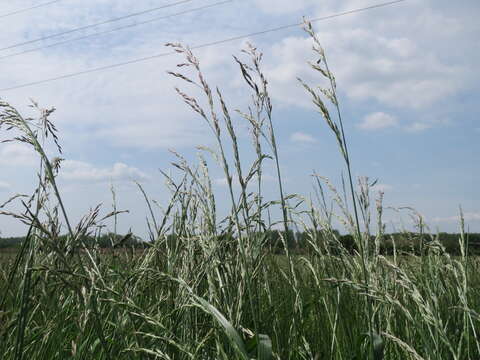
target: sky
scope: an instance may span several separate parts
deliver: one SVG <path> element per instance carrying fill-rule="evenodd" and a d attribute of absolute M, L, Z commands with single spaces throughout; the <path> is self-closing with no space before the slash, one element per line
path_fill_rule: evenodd
<path fill-rule="evenodd" d="M 236 0 L 221 3 L 214 0 L 192 0 L 173 5 L 176 0 L 64 0 L 16 14 L 10 13 L 46 2 L 39 0 L 11 0 L 0 5 L 0 51 L 0 98 L 15 106 L 25 116 L 35 115 L 29 105 L 32 98 L 43 108 L 57 108 L 51 119 L 58 128 L 65 159 L 58 180 L 69 215 L 77 222 L 90 208 L 102 203 L 104 214 L 112 210 L 112 185 L 115 190 L 117 208 L 131 211 L 119 217 L 119 232 L 131 230 L 145 237 L 147 207 L 134 181 L 140 181 L 150 197 L 163 204 L 167 203 L 169 194 L 160 171 L 172 171 L 173 148 L 195 164 L 199 145 L 215 146 L 209 127 L 181 101 L 174 89 L 176 85 L 193 95 L 200 95 L 193 88 L 166 73 L 184 60 L 179 54 L 168 55 L 105 70 L 22 87 L 17 86 L 169 52 L 166 42 L 178 42 L 192 47 L 207 43 L 301 22 L 303 16 L 312 19 L 379 4 L 382 0 Z M 480 23 L 476 17 L 480 9 L 479 1 L 408 0 L 392 5 L 316 22 L 314 26 L 336 78 L 354 176 L 367 176 L 378 181 L 372 192 L 384 191 L 385 219 L 390 231 L 409 225 L 408 211 L 396 209 L 410 206 L 423 215 L 432 231 L 458 232 L 459 226 L 459 207 L 462 207 L 468 231 L 480 232 L 480 171 L 478 167 L 480 127 L 478 116 L 480 77 L 477 67 L 480 60 Z M 312 176 L 314 171 L 338 184 L 345 169 L 334 138 L 296 78 L 301 78 L 313 86 L 326 84 L 306 63 L 316 59 L 309 37 L 299 26 L 194 50 L 209 83 L 222 89 L 230 109 L 247 109 L 250 95 L 232 55 L 240 56 L 247 43 L 252 43 L 264 54 L 262 66 L 269 82 L 282 174 L 287 192 L 311 196 L 314 192 Z M 31 193 L 35 186 L 38 160 L 28 147 L 13 143 L 2 143 L 0 147 L 0 203 L 17 193 Z M 208 158 L 220 208 L 227 209 L 225 179 L 213 159 Z M 246 162 L 253 159 L 246 121 L 234 118 Z M 23 235 L 24 226 L 8 217 L 0 217 L 1 236 Z M 50 35 L 139 12 L 143 14 L 54 37 Z M 267 164 L 265 180 L 269 198 L 277 197 L 272 164 Z M 78 38 L 135 24 L 128 28 L 85 39 Z M 66 43 L 40 49 L 59 42 Z M 19 210 L 14 203 L 10 209 Z"/>

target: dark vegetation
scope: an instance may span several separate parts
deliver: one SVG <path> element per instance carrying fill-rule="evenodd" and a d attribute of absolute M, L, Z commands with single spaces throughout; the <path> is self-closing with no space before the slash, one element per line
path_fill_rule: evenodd
<path fill-rule="evenodd" d="M 139 238 L 131 234 L 121 235 L 109 234 L 105 234 L 100 236 L 84 236 L 80 239 L 85 245 L 86 247 L 91 248 L 95 247 L 104 248 L 144 248 L 149 246 Z M 20 248 L 25 240 L 25 237 L 10 237 L 8 238 L 0 238 L 0 249 L 5 249 Z M 64 243 L 68 235 L 58 236 L 58 242 Z"/>
<path fill-rule="evenodd" d="M 390 234 L 383 234 L 379 242 L 379 254 L 384 255 L 393 255 L 395 248 L 398 253 L 421 255 L 427 255 L 433 244 L 439 245 L 442 252 L 455 256 L 461 256 L 460 240 L 461 234 L 455 233 L 421 234 L 412 232 L 401 232 Z M 273 254 L 285 254 L 284 244 L 281 237 L 285 239 L 291 253 L 304 254 L 310 254 L 309 244 L 312 238 L 318 243 L 327 243 L 326 234 L 321 231 L 288 232 L 288 237 L 285 232 L 271 230 L 263 233 L 257 233 L 256 236 L 265 238 L 265 250 Z M 89 248 L 98 247 L 103 249 L 120 248 L 133 248 L 137 249 L 148 248 L 151 244 L 132 234 L 123 235 L 105 234 L 97 237 L 84 236 L 81 241 Z M 359 251 L 353 236 L 349 234 L 342 235 L 334 229 L 333 234 L 344 249 L 352 255 Z M 466 254 L 480 256 L 480 233 L 468 233 L 466 237 Z M 13 249 L 21 247 L 25 237 L 11 237 L 7 238 L 0 238 L 0 249 Z M 226 244 L 237 242 L 231 235 L 218 235 L 218 241 Z M 168 235 L 167 239 L 171 246 L 180 241 L 176 235 Z M 59 241 L 64 242 L 66 236 L 60 236 Z M 374 244 L 376 236 L 372 236 L 370 243 Z M 335 254 L 335 250 L 332 246 L 331 253 Z"/>

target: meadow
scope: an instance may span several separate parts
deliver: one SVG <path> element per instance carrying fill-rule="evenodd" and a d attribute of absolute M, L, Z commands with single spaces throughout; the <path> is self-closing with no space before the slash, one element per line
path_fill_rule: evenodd
<path fill-rule="evenodd" d="M 338 191 L 329 180 L 316 174 L 316 199 L 284 193 L 274 125 L 274 113 L 261 63 L 263 55 L 251 45 L 235 60 L 251 94 L 251 103 L 247 111 L 231 111 L 220 89 L 212 89 L 202 73 L 200 62 L 189 49 L 179 44 L 168 44 L 183 58 L 177 70 L 169 73 L 184 83 L 185 89 L 177 89 L 179 96 L 211 130 L 216 143 L 216 148 L 203 148 L 197 164 L 190 164 L 178 153 L 174 165 L 181 175 L 178 179 L 164 173 L 171 200 L 163 207 L 160 217 L 155 202 L 144 192 L 145 205 L 150 215 L 148 226 L 150 240 L 144 249 L 130 249 L 123 245 L 129 236 L 112 236 L 112 251 L 103 251 L 97 243 L 85 239 L 100 239 L 105 221 L 117 222 L 118 210 L 104 215 L 96 207 L 77 224 L 71 224 L 56 179 L 61 169 L 61 149 L 56 128 L 49 118 L 53 110 L 39 108 L 39 119 L 25 118 L 7 102 L 1 102 L 0 129 L 11 136 L 11 140 L 30 144 L 39 156 L 38 188 L 30 197 L 16 196 L 0 206 L 0 215 L 14 217 L 28 226 L 28 233 L 20 249 L 0 256 L 0 353 L 3 359 L 313 359 L 359 360 L 404 359 L 455 360 L 480 358 L 480 261 L 469 253 L 469 235 L 462 230 L 458 237 L 459 256 L 450 255 L 436 236 L 425 237 L 426 226 L 421 216 L 415 213 L 416 231 L 408 236 L 420 245 L 412 252 L 397 249 L 395 238 L 390 239 L 391 254 L 383 254 L 384 231 L 382 193 L 372 199 L 372 184 L 365 178 L 354 180 L 342 119 L 335 78 L 329 68 L 326 55 L 309 22 L 303 26 L 312 40 L 314 62 L 308 64 L 326 86 L 318 89 L 298 79 L 337 141 L 347 174 L 343 189 Z M 250 164 L 243 163 L 233 116 L 243 118 L 250 127 L 256 159 Z M 266 161 L 275 163 L 278 200 L 266 201 L 263 197 L 262 171 Z M 223 170 L 228 186 L 228 199 L 215 198 L 206 155 Z M 292 252 L 291 229 L 302 229 L 305 234 L 305 252 Z M 351 236 L 354 246 L 347 249 L 334 228 L 332 219 L 342 224 Z M 229 201 L 231 212 L 223 218 L 217 213 L 218 201 Z M 23 201 L 26 210 L 16 213 L 8 210 L 11 202 Z M 45 149 L 49 143 L 56 147 L 58 156 L 52 157 Z M 272 222 L 269 210 L 280 209 L 280 219 Z M 190 95 L 192 88 L 200 91 L 200 97 Z M 335 203 L 336 213 L 332 212 L 328 199 Z M 277 233 L 275 242 L 266 234 Z"/>

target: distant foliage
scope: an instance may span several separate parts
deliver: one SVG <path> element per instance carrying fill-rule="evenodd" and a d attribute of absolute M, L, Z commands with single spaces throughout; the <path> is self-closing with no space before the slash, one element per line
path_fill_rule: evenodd
<path fill-rule="evenodd" d="M 83 236 L 82 241 L 86 247 L 91 248 L 97 247 L 102 248 L 144 248 L 148 247 L 148 244 L 138 237 L 132 234 L 122 235 L 110 233 L 111 234 L 104 234 L 98 237 L 88 236 Z M 11 248 L 20 248 L 26 237 L 11 237 L 9 238 L 0 238 L 0 249 Z M 65 241 L 66 236 L 60 236 L 58 240 L 61 242 Z"/>

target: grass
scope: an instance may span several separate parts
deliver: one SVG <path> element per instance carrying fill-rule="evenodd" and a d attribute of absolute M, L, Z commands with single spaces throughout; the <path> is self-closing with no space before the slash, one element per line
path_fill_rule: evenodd
<path fill-rule="evenodd" d="M 11 201 L 22 201 L 25 209 L 22 213 L 8 212 L 8 203 L 1 205 L 0 214 L 14 217 L 30 226 L 21 250 L 0 260 L 0 353 L 3 359 L 238 359 L 403 359 L 480 359 L 479 321 L 480 317 L 480 262 L 466 253 L 467 234 L 462 233 L 459 239 L 462 256 L 452 258 L 435 238 L 421 246 L 422 257 L 395 252 L 391 257 L 382 256 L 379 252 L 383 231 L 381 194 L 372 210 L 369 181 L 361 178 L 356 192 L 334 76 L 329 69 L 325 53 L 310 24 L 305 22 L 305 29 L 312 39 L 314 54 L 319 61 L 309 64 L 326 81 L 327 87 L 319 90 L 301 81 L 309 96 L 336 138 L 347 169 L 349 196 L 338 192 L 327 179 L 317 176 L 317 201 L 284 192 L 274 128 L 274 114 L 267 81 L 261 69 L 262 54 L 251 45 L 235 58 L 253 100 L 247 111 L 231 111 L 219 88 L 212 89 L 202 73 L 199 61 L 189 49 L 178 44 L 168 44 L 185 59 L 179 66 L 180 72 L 169 72 L 187 86 L 176 91 L 211 130 L 216 142 L 215 149 L 202 148 L 199 164 L 190 164 L 178 153 L 175 166 L 181 174 L 180 181 L 165 174 L 171 197 L 161 216 L 157 216 L 148 195 L 139 185 L 150 213 L 148 227 L 152 246 L 140 252 L 120 249 L 106 254 L 97 246 L 84 243 L 85 235 L 101 237 L 102 224 L 109 218 L 116 220 L 117 211 L 102 217 L 97 206 L 74 227 L 70 222 L 55 180 L 61 169 L 61 149 L 54 125 L 48 120 L 52 110 L 40 110 L 39 119 L 26 119 L 6 102 L 1 102 L 0 127 L 12 133 L 11 140 L 27 143 L 39 154 L 40 164 L 37 191 L 29 198 L 18 196 Z M 217 206 L 205 154 L 211 156 L 224 172 L 228 185 L 231 210 L 225 219 L 218 219 Z M 242 117 L 250 127 L 256 159 L 250 164 L 244 163 L 232 116 Z M 277 171 L 278 201 L 268 202 L 263 199 L 262 169 L 265 162 L 273 160 Z M 287 247 L 289 228 L 301 228 L 311 234 L 305 255 L 292 254 Z M 332 216 L 337 217 L 351 233 L 359 251 L 352 255 L 344 248 L 331 224 Z M 276 229 L 282 226 L 279 238 L 284 254 L 274 255 L 265 232 Z M 60 156 L 51 161 L 44 149 L 52 139 Z M 277 224 L 269 219 L 270 210 L 279 205 L 282 216 Z M 341 213 L 333 214 L 325 204 L 329 194 Z M 373 214 L 377 219 L 378 234 L 370 234 L 370 224 Z M 420 216 L 417 234 L 422 235 L 425 226 Z M 66 224 L 67 236 L 61 236 L 61 224 Z"/>

